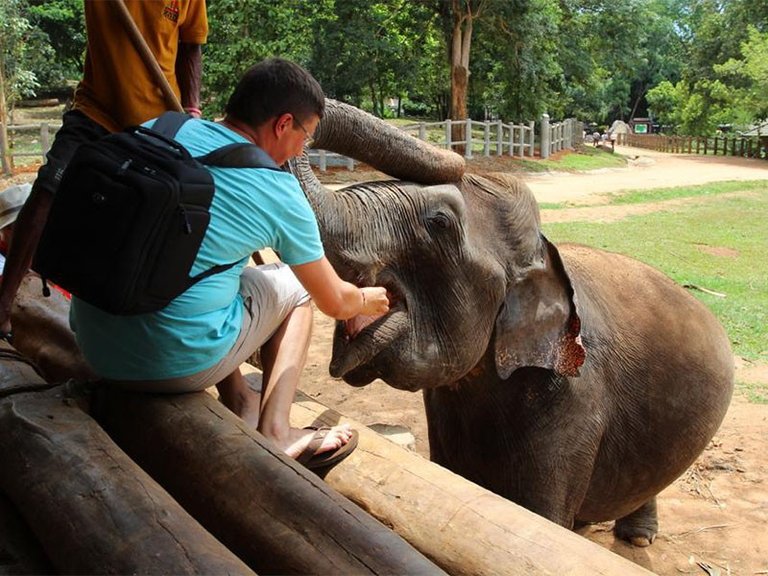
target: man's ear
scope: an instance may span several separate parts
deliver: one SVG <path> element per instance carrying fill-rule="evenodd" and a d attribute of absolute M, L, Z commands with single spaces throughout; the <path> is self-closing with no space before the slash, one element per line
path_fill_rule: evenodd
<path fill-rule="evenodd" d="M 274 122 L 274 128 L 275 136 L 279 139 L 287 130 L 292 129 L 293 125 L 293 116 L 290 112 L 286 112 L 276 117 L 276 119 Z"/>

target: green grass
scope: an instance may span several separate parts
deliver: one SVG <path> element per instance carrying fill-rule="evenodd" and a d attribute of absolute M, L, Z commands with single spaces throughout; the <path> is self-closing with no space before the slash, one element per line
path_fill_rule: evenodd
<path fill-rule="evenodd" d="M 768 362 L 768 239 L 765 216 L 768 212 L 768 181 L 759 184 L 751 182 L 741 184 L 751 195 L 724 197 L 719 195 L 740 189 L 729 183 L 695 187 L 698 196 L 710 196 L 705 203 L 693 206 L 679 207 L 640 216 L 631 216 L 617 222 L 605 223 L 580 222 L 549 224 L 544 226 L 545 233 L 554 242 L 577 242 L 632 256 L 661 270 L 681 285 L 693 285 L 726 295 L 720 297 L 696 290 L 691 292 L 709 307 L 726 327 L 735 354 L 762 363 Z M 753 385 L 749 390 L 753 399 L 768 399 L 768 386 Z"/>
<path fill-rule="evenodd" d="M 673 199 L 703 196 L 715 196 L 732 192 L 740 192 L 756 190 L 760 191 L 766 189 L 766 181 L 759 180 L 755 181 L 728 181 L 695 186 L 631 191 L 614 194 L 609 205 L 622 205 L 664 201 Z"/>
<path fill-rule="evenodd" d="M 549 159 L 538 162 L 549 170 L 572 171 L 586 171 L 607 168 L 615 168 L 626 167 L 627 161 L 625 157 L 619 154 L 610 153 L 603 150 L 587 146 L 582 146 L 574 153 L 568 154 L 556 160 Z"/>

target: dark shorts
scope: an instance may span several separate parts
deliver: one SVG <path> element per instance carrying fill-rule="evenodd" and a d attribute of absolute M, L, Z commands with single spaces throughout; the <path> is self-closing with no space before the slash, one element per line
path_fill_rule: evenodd
<path fill-rule="evenodd" d="M 56 193 L 65 169 L 77 149 L 81 144 L 97 140 L 110 132 L 78 110 L 73 110 L 65 113 L 62 118 L 63 124 L 56 134 L 52 145 L 46 156 L 46 162 L 38 171 L 37 177 L 34 183 L 35 188 L 44 189 L 52 194 Z"/>

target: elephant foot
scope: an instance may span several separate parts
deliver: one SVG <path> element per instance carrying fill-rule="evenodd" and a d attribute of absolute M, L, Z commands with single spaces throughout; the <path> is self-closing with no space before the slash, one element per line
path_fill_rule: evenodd
<path fill-rule="evenodd" d="M 614 527 L 614 533 L 616 537 L 630 542 L 633 546 L 644 547 L 649 546 L 655 540 L 658 530 L 658 522 L 657 515 L 656 498 L 654 497 L 630 514 L 617 520 Z"/>

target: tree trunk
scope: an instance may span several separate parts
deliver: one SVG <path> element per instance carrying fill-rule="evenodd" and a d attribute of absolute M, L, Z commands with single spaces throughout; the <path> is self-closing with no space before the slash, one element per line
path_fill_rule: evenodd
<path fill-rule="evenodd" d="M 452 6 L 453 24 L 451 42 L 451 95 L 450 116 L 452 120 L 465 120 L 467 116 L 467 98 L 469 75 L 469 60 L 473 26 L 473 16 L 470 3 L 465 13 L 461 6 L 461 0 L 452 0 Z M 465 124 L 458 122 L 452 126 L 451 140 L 457 142 L 462 142 L 466 140 Z M 460 154 L 465 154 L 466 144 L 456 144 L 453 149 Z"/>

